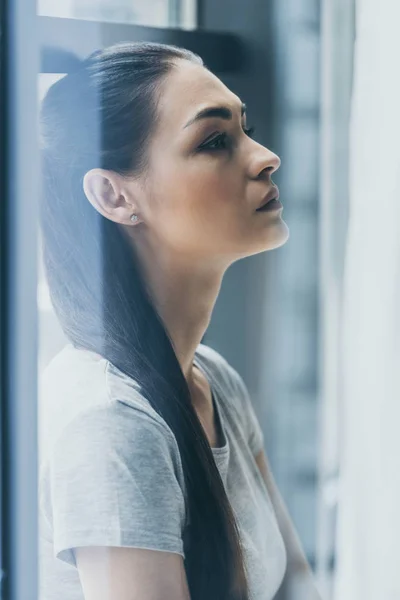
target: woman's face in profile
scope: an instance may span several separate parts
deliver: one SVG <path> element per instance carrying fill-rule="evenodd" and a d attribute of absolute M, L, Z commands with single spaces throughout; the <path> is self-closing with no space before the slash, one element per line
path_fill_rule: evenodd
<path fill-rule="evenodd" d="M 148 167 L 144 185 L 144 194 L 139 209 L 141 223 L 129 230 L 138 243 L 143 235 L 156 244 L 156 248 L 193 259 L 221 260 L 228 263 L 242 257 L 275 248 L 285 243 L 289 234 L 287 226 L 281 217 L 282 209 L 266 212 L 256 212 L 272 187 L 271 174 L 279 168 L 280 160 L 278 156 L 252 139 L 245 133 L 246 115 L 242 113 L 242 102 L 218 78 L 203 67 L 181 59 L 163 82 L 159 99 L 158 122 L 150 141 Z M 195 118 L 199 112 L 212 107 L 225 107 L 226 119 L 217 112 L 205 118 Z"/>

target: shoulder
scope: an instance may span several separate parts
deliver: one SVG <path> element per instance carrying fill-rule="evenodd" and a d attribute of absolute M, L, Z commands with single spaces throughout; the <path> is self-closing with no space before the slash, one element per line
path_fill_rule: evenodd
<path fill-rule="evenodd" d="M 128 452 L 132 444 L 139 440 L 142 448 L 156 447 L 177 456 L 177 447 L 175 438 L 166 422 L 153 408 L 140 392 L 140 387 L 137 382 L 120 371 L 105 358 L 91 351 L 76 348 L 71 344 L 67 344 L 50 362 L 41 375 L 39 399 L 40 403 L 40 443 L 43 461 L 52 451 L 74 445 L 84 451 L 86 447 L 117 447 L 121 450 L 124 443 Z"/>
<path fill-rule="evenodd" d="M 65 474 L 73 470 L 84 472 L 99 469 L 103 475 L 118 471 L 123 464 L 129 472 L 139 469 L 148 469 L 153 472 L 159 471 L 160 467 L 174 471 L 177 479 L 182 480 L 182 468 L 175 439 L 166 428 L 143 411 L 138 411 L 117 401 L 111 401 L 107 404 L 92 406 L 80 411 L 60 429 L 49 454 L 49 464 L 54 471 Z"/>

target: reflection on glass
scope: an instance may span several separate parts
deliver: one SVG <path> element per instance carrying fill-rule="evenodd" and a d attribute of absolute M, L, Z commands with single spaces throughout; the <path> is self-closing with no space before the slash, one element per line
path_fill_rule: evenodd
<path fill-rule="evenodd" d="M 54 355 L 63 347 L 67 340 L 58 322 L 51 302 L 48 285 L 45 276 L 42 255 L 42 241 L 40 229 L 38 235 L 39 248 L 38 246 L 38 288 L 37 293 L 39 337 L 38 362 L 39 384 L 40 382 L 42 373 L 45 367 Z M 59 79 L 65 75 L 61 74 L 40 74 L 38 81 L 38 100 L 41 102 L 49 87 Z"/>

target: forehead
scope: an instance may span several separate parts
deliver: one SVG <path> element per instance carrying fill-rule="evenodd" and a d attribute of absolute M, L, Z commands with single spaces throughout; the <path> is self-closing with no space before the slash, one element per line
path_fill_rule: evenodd
<path fill-rule="evenodd" d="M 161 129 L 183 127 L 189 119 L 202 109 L 211 106 L 224 105 L 230 107 L 235 111 L 240 110 L 241 101 L 219 78 L 202 66 L 186 60 L 179 60 L 163 83 L 162 90 L 158 104 L 159 124 Z"/>

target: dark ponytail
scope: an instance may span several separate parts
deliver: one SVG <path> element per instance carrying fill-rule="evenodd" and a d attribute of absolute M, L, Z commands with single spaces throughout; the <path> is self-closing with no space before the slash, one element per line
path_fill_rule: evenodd
<path fill-rule="evenodd" d="M 192 600 L 248 600 L 247 581 L 238 527 L 206 436 L 192 404 L 189 389 L 170 338 L 148 294 L 137 257 L 117 224 L 103 217 L 88 201 L 82 188 L 85 172 L 98 167 L 129 176 L 146 169 L 146 149 L 157 119 L 158 90 L 178 58 L 203 63 L 198 56 L 181 48 L 155 43 L 123 43 L 95 52 L 50 88 L 43 101 L 40 114 L 43 185 L 43 201 L 41 207 L 41 226 L 44 264 L 54 310 L 66 335 L 74 345 L 101 354 L 124 373 L 138 381 L 144 396 L 169 425 L 177 440 L 185 478 L 190 524 L 185 533 L 185 566 Z"/>

